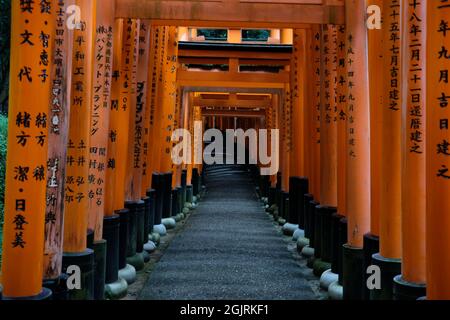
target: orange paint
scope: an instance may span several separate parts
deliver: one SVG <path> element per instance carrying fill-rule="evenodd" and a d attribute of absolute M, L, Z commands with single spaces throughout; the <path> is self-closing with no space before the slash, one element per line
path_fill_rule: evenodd
<path fill-rule="evenodd" d="M 81 30 L 74 30 L 74 38 L 72 62 L 72 77 L 69 140 L 68 144 L 65 189 L 65 211 L 64 234 L 64 253 L 80 253 L 86 250 L 86 237 L 88 226 L 89 188 L 88 180 L 89 172 L 89 154 L 91 110 L 91 104 L 93 97 L 92 90 L 95 30 L 96 22 L 96 1 L 86 0 L 77 0 L 76 3 L 81 9 L 82 22 L 84 26 Z"/>
<path fill-rule="evenodd" d="M 42 13 L 35 5 L 32 11 L 23 11 L 19 1 L 11 1 L 11 44 L 8 141 L 9 151 L 7 155 L 3 250 L 2 280 L 4 297 L 13 298 L 27 297 L 38 295 L 42 289 L 44 238 L 44 227 L 46 204 L 46 169 L 48 150 L 47 138 L 50 122 L 42 122 L 44 115 L 48 117 L 51 88 L 51 79 L 41 75 L 50 75 L 52 64 L 54 40 L 52 32 L 55 25 L 54 13 L 56 9 L 52 2 L 50 14 Z M 48 54 L 48 62 L 43 60 L 47 65 L 42 65 L 40 57 L 43 50 Z M 40 31 L 49 36 L 48 42 L 39 40 Z M 23 36 L 24 31 L 28 36 Z"/>
<path fill-rule="evenodd" d="M 107 0 L 98 0 L 97 5 L 102 9 L 97 11 L 96 30 L 96 38 L 94 48 L 94 58 L 92 91 L 90 141 L 89 174 L 87 181 L 89 185 L 89 190 L 88 194 L 89 202 L 88 225 L 89 229 L 94 230 L 94 236 L 96 241 L 102 240 L 103 236 L 103 222 L 105 207 L 105 193 L 106 171 L 108 163 L 107 151 L 111 103 L 110 99 L 112 74 L 112 49 L 114 18 L 114 4 Z"/>
<path fill-rule="evenodd" d="M 347 138 L 347 175 L 346 180 L 347 202 L 348 234 L 348 245 L 357 248 L 363 248 L 363 236 L 369 231 L 370 225 L 370 137 L 369 126 L 370 106 L 369 96 L 367 46 L 367 30 L 365 17 L 366 7 L 366 0 L 346 0 L 346 24 L 348 85 Z"/>
<path fill-rule="evenodd" d="M 337 207 L 339 215 L 346 215 L 347 210 L 346 205 L 347 200 L 346 185 L 346 178 L 347 146 L 347 93 L 348 87 L 347 81 L 346 36 L 345 25 L 341 26 L 337 26 L 337 44 L 336 48 L 337 54 L 336 77 L 337 75 L 336 81 L 337 131 L 337 155 L 336 159 L 337 163 Z"/>
<path fill-rule="evenodd" d="M 384 2 L 383 10 L 385 14 L 383 33 L 384 70 L 383 99 L 383 106 L 381 116 L 381 146 L 380 169 L 381 188 L 380 199 L 380 253 L 383 257 L 392 259 L 401 258 L 401 145 L 401 87 L 402 79 L 400 70 L 402 58 L 400 52 L 392 51 L 392 47 L 397 46 L 400 50 L 400 7 L 393 5 L 393 3 L 400 4 L 399 0 Z M 393 68 L 398 70 L 398 72 L 391 72 Z M 394 18 L 393 14 L 394 10 L 397 14 Z"/>
<path fill-rule="evenodd" d="M 380 156 L 382 153 L 381 147 L 382 127 L 381 117 L 383 108 L 383 84 L 384 74 L 380 71 L 380 67 L 383 63 L 383 30 L 375 29 L 368 32 L 368 44 L 369 74 L 370 96 L 370 110 L 371 154 L 371 205 L 370 232 L 372 235 L 379 236 L 380 223 L 381 201 L 380 197 L 381 193 L 381 165 Z M 378 5 L 381 9 L 383 0 L 372 0 L 367 4 L 372 5 Z"/>
<path fill-rule="evenodd" d="M 328 25 L 323 27 L 322 53 L 324 57 L 322 64 L 322 89 L 320 119 L 320 125 L 321 141 L 320 146 L 321 180 L 320 197 L 322 205 L 337 207 L 337 201 L 337 126 L 336 103 L 336 50 L 337 32 L 335 26 Z"/>
<path fill-rule="evenodd" d="M 113 51 L 113 64 L 111 88 L 111 105 L 108 138 L 108 157 L 106 174 L 105 197 L 105 216 L 112 216 L 116 210 L 120 210 L 123 205 L 123 197 L 120 197 L 121 204 L 118 208 L 117 201 L 116 187 L 118 187 L 116 180 L 118 177 L 119 170 L 117 170 L 119 151 L 118 130 L 120 130 L 127 111 L 119 107 L 120 93 L 120 72 L 122 63 L 123 33 L 123 19 L 116 19 L 114 28 Z"/>
<path fill-rule="evenodd" d="M 427 24 L 426 28 L 427 42 L 427 55 L 426 72 L 427 76 L 426 125 L 426 191 L 426 251 L 427 255 L 426 262 L 427 299 L 434 300 L 450 299 L 450 275 L 449 271 L 450 261 L 450 197 L 450 175 L 447 170 L 450 166 L 450 158 L 445 148 L 449 140 L 448 121 L 450 117 L 450 108 L 447 104 L 448 99 L 443 97 L 450 96 L 450 84 L 446 82 L 446 75 L 441 70 L 450 70 L 450 59 L 438 58 L 443 48 L 450 48 L 450 42 L 449 31 L 441 31 L 441 21 L 447 21 L 450 13 L 450 7 L 439 8 L 441 1 L 435 0 L 426 1 L 427 9 Z"/>

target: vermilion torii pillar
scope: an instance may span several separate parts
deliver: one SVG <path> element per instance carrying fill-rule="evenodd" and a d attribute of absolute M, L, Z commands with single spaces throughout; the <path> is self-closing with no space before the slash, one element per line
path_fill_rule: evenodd
<path fill-rule="evenodd" d="M 427 78 L 426 107 L 426 191 L 426 263 L 427 299 L 432 300 L 450 299 L 450 274 L 448 270 L 450 263 L 450 200 L 448 196 L 450 192 L 450 174 L 449 129 L 450 107 L 448 103 L 450 98 L 450 87 L 448 75 L 450 63 L 448 50 L 450 46 L 450 30 L 449 25 L 450 3 L 446 1 L 431 0 L 426 2 L 427 7 L 426 28 L 427 41 L 426 80 Z"/>
<path fill-rule="evenodd" d="M 58 287 L 64 292 L 65 281 L 60 281 L 62 266 L 63 242 L 64 214 L 64 186 L 68 133 L 69 129 L 70 101 L 71 57 L 73 42 L 73 30 L 69 30 L 66 26 L 67 22 L 66 13 L 67 8 L 74 3 L 74 0 L 66 0 L 62 1 L 55 1 L 55 28 L 52 35 L 54 43 L 53 69 L 50 77 L 52 82 L 49 116 L 48 117 L 49 134 L 47 172 L 47 183 L 45 227 L 44 272 L 44 284 L 55 292 Z"/>
<path fill-rule="evenodd" d="M 336 26 L 332 25 L 324 25 L 322 31 L 322 54 L 323 58 L 322 63 L 320 114 L 320 165 L 321 169 L 320 180 L 320 205 L 316 206 L 315 217 L 315 233 L 314 244 L 316 261 L 314 263 L 314 273 L 318 276 L 331 267 L 330 262 L 332 261 L 331 242 L 331 229 L 332 215 L 336 212 L 337 202 L 337 140 L 336 85 L 336 66 L 337 33 Z"/>
<path fill-rule="evenodd" d="M 94 52 L 91 109 L 89 160 L 89 173 L 87 181 L 89 190 L 88 192 L 89 204 L 89 216 L 88 225 L 89 229 L 94 231 L 94 242 L 93 246 L 95 257 L 95 271 L 94 300 L 104 300 L 105 275 L 107 263 L 107 243 L 103 238 L 103 226 L 105 207 L 105 196 L 106 172 L 108 157 L 107 151 L 111 102 L 111 85 L 113 65 L 113 30 L 115 18 L 114 4 L 107 0 L 97 0 L 97 6 L 102 9 L 97 10 Z"/>
<path fill-rule="evenodd" d="M 3 294 L 6 299 L 48 299 L 52 292 L 42 288 L 44 241 L 44 227 L 46 207 L 46 170 L 48 150 L 49 106 L 51 99 L 51 81 L 50 76 L 53 64 L 53 36 L 55 24 L 55 2 L 50 2 L 43 7 L 33 2 L 12 1 L 11 6 L 12 19 L 10 87 L 8 141 L 9 150 L 7 159 L 3 253 L 2 280 L 4 288 Z"/>
<path fill-rule="evenodd" d="M 371 299 L 392 299 L 393 277 L 401 272 L 401 217 L 402 213 L 401 198 L 401 156 L 402 144 L 401 140 L 402 90 L 403 83 L 402 74 L 401 31 L 400 26 L 401 7 L 407 3 L 399 0 L 383 1 L 384 20 L 383 31 L 383 57 L 384 63 L 383 106 L 381 114 L 381 151 L 384 156 L 380 158 L 380 185 L 381 189 L 380 198 L 380 253 L 372 255 L 372 263 L 379 266 L 381 270 L 381 290 L 371 290 Z M 419 135 L 414 134 L 410 136 L 417 142 L 423 138 Z"/>
<path fill-rule="evenodd" d="M 77 0 L 75 4 L 80 7 L 82 19 L 80 28 L 74 31 L 72 62 L 71 95 L 69 139 L 68 143 L 65 188 L 65 210 L 63 270 L 73 265 L 80 266 L 83 276 L 80 290 L 73 290 L 69 292 L 71 299 L 93 299 L 93 276 L 92 269 L 94 265 L 94 255 L 93 250 L 87 248 L 88 211 L 89 203 L 89 188 L 88 181 L 89 159 L 90 123 L 90 107 L 92 99 L 92 82 L 94 42 L 96 21 L 96 1 L 84 0 Z"/>
<path fill-rule="evenodd" d="M 425 2 L 412 3 L 402 8 L 402 24 L 406 27 L 402 30 L 403 42 L 402 51 L 403 61 L 403 69 L 402 73 L 404 81 L 403 95 L 404 101 L 402 111 L 402 230 L 402 273 L 394 278 L 394 299 L 403 300 L 414 300 L 425 295 L 426 269 L 426 246 L 424 236 L 426 232 L 426 150 L 425 142 L 426 110 L 426 28 L 427 15 Z"/>
<path fill-rule="evenodd" d="M 365 269 L 372 264 L 372 255 L 379 252 L 379 238 L 380 210 L 381 202 L 380 198 L 381 194 L 381 167 L 380 154 L 382 154 L 381 145 L 382 129 L 381 116 L 384 107 L 383 100 L 383 82 L 385 77 L 382 71 L 380 73 L 380 67 L 383 63 L 383 34 L 382 29 L 370 29 L 368 33 L 369 84 L 370 88 L 370 123 L 371 141 L 370 145 L 371 155 L 371 168 L 370 172 L 371 178 L 371 204 L 370 227 L 370 232 L 364 235 L 364 267 Z M 382 8 L 383 0 L 370 0 L 367 5 L 376 5 Z M 364 299 L 368 300 L 371 295 L 367 287 L 364 293 Z M 366 279 L 370 276 L 366 273 Z"/>
<path fill-rule="evenodd" d="M 347 197 L 348 241 L 343 248 L 343 289 L 344 299 L 362 299 L 365 286 L 363 263 L 363 237 L 370 229 L 370 144 L 369 119 L 370 115 L 369 106 L 369 97 L 367 45 L 366 8 L 366 0 L 345 0 L 346 12 L 347 80 L 348 84 L 347 139 L 347 174 L 346 185 Z"/>

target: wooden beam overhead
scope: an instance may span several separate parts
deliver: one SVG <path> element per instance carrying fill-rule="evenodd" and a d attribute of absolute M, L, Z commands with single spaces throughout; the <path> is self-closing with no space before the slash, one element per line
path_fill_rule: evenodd
<path fill-rule="evenodd" d="M 227 100 L 221 99 L 211 99 L 195 98 L 193 103 L 197 106 L 206 107 L 220 107 L 224 108 L 228 107 L 247 108 L 253 109 L 256 108 L 264 109 L 270 106 L 271 102 L 270 100 L 250 100 L 228 99 Z"/>
<path fill-rule="evenodd" d="M 237 111 L 233 110 L 219 110 L 203 109 L 202 112 L 202 116 L 214 116 L 235 117 L 256 118 L 258 118 L 265 117 L 266 113 L 263 109 L 263 111 L 247 111 L 241 110 Z"/>
<path fill-rule="evenodd" d="M 130 18 L 151 19 L 154 23 L 167 25 L 188 26 L 232 27 L 289 28 L 304 28 L 308 24 L 344 24 L 344 8 L 339 1 L 334 1 L 329 4 L 321 0 L 299 0 L 267 1 L 235 0 L 231 1 L 217 0 L 196 1 L 192 0 L 179 1 L 175 0 L 116 0 L 116 18 Z"/>

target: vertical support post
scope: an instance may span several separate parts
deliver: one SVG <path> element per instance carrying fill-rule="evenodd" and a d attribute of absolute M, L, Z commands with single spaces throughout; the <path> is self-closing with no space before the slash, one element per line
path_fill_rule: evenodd
<path fill-rule="evenodd" d="M 93 293 L 94 279 L 93 275 L 94 255 L 93 250 L 87 247 L 88 212 L 89 204 L 89 187 L 88 183 L 89 167 L 90 119 L 90 106 L 92 99 L 92 84 L 94 55 L 94 46 L 96 19 L 96 1 L 86 0 L 77 0 L 75 4 L 80 7 L 82 20 L 80 29 L 74 30 L 74 39 L 72 61 L 71 109 L 65 187 L 65 202 L 64 245 L 63 270 L 72 265 L 78 265 L 82 272 L 81 290 L 70 290 L 69 295 L 70 299 L 80 300 L 87 299 L 93 299 Z"/>
<path fill-rule="evenodd" d="M 11 56 L 8 140 L 9 151 L 7 157 L 5 207 L 2 274 L 4 287 L 3 294 L 6 299 L 47 299 L 51 294 L 50 290 L 42 288 L 44 240 L 44 228 L 46 205 L 46 167 L 48 151 L 48 131 L 51 124 L 47 122 L 51 95 L 51 81 L 49 77 L 53 66 L 53 37 L 56 7 L 53 1 L 49 3 L 42 9 L 33 2 L 12 1 L 11 6 L 11 32 Z"/>
<path fill-rule="evenodd" d="M 425 136 L 426 114 L 425 106 L 426 92 L 425 84 L 426 78 L 425 74 L 426 46 L 426 3 L 413 3 L 402 7 L 402 35 L 403 39 L 402 46 L 403 63 L 402 68 L 402 78 L 406 80 L 402 93 L 403 100 L 402 111 L 402 170 L 401 174 L 402 178 L 402 273 L 394 278 L 393 297 L 397 300 L 416 300 L 426 294 L 425 290 L 426 270 L 425 260 L 426 254 L 425 247 L 426 209 L 426 155 Z"/>
<path fill-rule="evenodd" d="M 381 115 L 382 132 L 381 137 L 381 150 L 383 155 L 390 155 L 381 157 L 380 162 L 381 189 L 380 198 L 380 253 L 372 255 L 372 263 L 379 266 L 381 270 L 381 290 L 371 290 L 371 299 L 392 299 L 393 277 L 401 272 L 401 201 L 401 117 L 402 95 L 402 80 L 401 69 L 402 65 L 401 48 L 401 26 L 400 22 L 401 8 L 405 3 L 399 0 L 383 1 L 383 10 L 385 14 L 383 33 L 384 80 L 383 89 L 383 107 Z"/>
<path fill-rule="evenodd" d="M 54 43 L 53 56 L 53 69 L 50 77 L 52 81 L 49 115 L 47 119 L 49 130 L 48 142 L 47 182 L 45 226 L 44 271 L 44 284 L 53 291 L 54 299 L 63 298 L 67 292 L 64 281 L 61 281 L 63 245 L 64 211 L 64 187 L 68 134 L 69 129 L 70 105 L 71 51 L 73 43 L 73 32 L 66 27 L 67 22 L 65 13 L 67 9 L 74 2 L 69 0 L 56 2 L 54 18 L 57 25 L 52 37 Z"/>
<path fill-rule="evenodd" d="M 346 13 L 347 65 L 348 100 L 347 123 L 347 177 L 346 182 L 347 196 L 348 242 L 343 247 L 343 290 L 344 299 L 362 299 L 365 286 L 363 264 L 363 235 L 369 231 L 370 223 L 370 177 L 368 177 L 370 170 L 370 141 L 369 122 L 370 113 L 369 106 L 369 91 L 368 76 L 366 11 L 366 0 L 345 0 Z"/>
<path fill-rule="evenodd" d="M 448 74 L 450 67 L 447 50 L 450 46 L 450 31 L 448 26 L 450 9 L 445 2 L 435 1 L 426 1 L 427 9 L 427 24 L 426 28 L 427 40 L 427 61 L 426 68 L 427 72 L 426 129 L 427 142 L 426 149 L 426 255 L 427 300 L 439 300 L 450 299 L 450 274 L 447 269 L 450 264 L 450 200 L 448 196 L 450 189 L 450 153 L 448 149 L 450 109 L 448 102 L 450 95 L 450 87 Z"/>

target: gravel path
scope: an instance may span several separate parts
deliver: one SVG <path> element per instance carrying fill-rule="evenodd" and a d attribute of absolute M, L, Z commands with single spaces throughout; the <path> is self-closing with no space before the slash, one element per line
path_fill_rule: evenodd
<path fill-rule="evenodd" d="M 287 248 L 286 242 L 279 233 L 256 197 L 254 186 L 246 173 L 235 167 L 220 167 L 209 170 L 207 180 L 207 191 L 198 208 L 187 221 L 183 231 L 176 236 L 153 271 L 141 293 L 140 299 L 177 300 L 206 299 L 210 300 L 223 299 L 265 299 L 269 300 L 300 299 L 310 300 L 317 298 L 302 268 Z"/>

